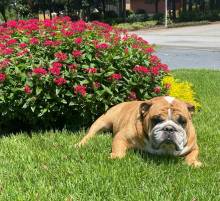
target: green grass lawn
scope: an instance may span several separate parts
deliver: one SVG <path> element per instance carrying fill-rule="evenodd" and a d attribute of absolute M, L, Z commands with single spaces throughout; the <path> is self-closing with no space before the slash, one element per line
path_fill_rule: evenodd
<path fill-rule="evenodd" d="M 6 201 L 7 200 L 48 200 L 79 200 L 94 201 L 113 200 L 140 201 L 144 200 L 173 201 L 220 201 L 220 71 L 196 70 L 181 70 L 173 72 L 178 78 L 192 82 L 202 104 L 202 111 L 194 115 L 194 121 L 198 136 L 198 141 L 201 150 L 200 158 L 205 166 L 199 169 L 194 169 L 185 165 L 182 158 L 164 158 L 147 155 L 141 156 L 141 154 L 130 151 L 125 159 L 119 160 L 112 160 L 108 159 L 109 153 L 111 149 L 111 137 L 108 135 L 100 135 L 93 139 L 88 146 L 78 150 L 74 149 L 73 145 L 80 140 L 84 132 L 75 134 L 66 132 L 58 133 L 35 134 L 30 138 L 24 134 L 8 137 L 2 137 L 0 140 L 0 200 Z"/>

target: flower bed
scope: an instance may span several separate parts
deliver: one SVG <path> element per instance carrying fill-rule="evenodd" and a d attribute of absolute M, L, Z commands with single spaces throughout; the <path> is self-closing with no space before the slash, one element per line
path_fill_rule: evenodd
<path fill-rule="evenodd" d="M 168 94 L 171 96 L 175 97 L 188 103 L 190 103 L 194 105 L 197 111 L 200 109 L 201 109 L 201 105 L 197 99 L 196 100 L 196 95 L 194 91 L 193 92 L 193 88 L 192 84 L 186 81 L 183 82 L 183 81 L 178 80 L 171 76 L 168 76 L 164 77 L 162 82 L 165 87 L 168 88 L 169 88 Z"/>
<path fill-rule="evenodd" d="M 169 71 L 167 65 L 161 63 L 159 59 L 153 54 L 153 47 L 146 41 L 135 35 L 130 36 L 126 33 L 113 28 L 106 24 L 99 22 L 86 23 L 82 21 L 73 22 L 67 17 L 50 20 L 40 21 L 33 19 L 26 21 L 10 21 L 5 25 L 0 27 L 0 112 L 1 118 L 0 123 L 1 127 L 11 126 L 11 122 L 13 121 L 27 124 L 32 128 L 41 128 L 62 127 L 66 124 L 71 125 L 85 125 L 93 120 L 111 106 L 123 101 L 148 99 L 152 97 L 167 94 L 167 88 L 161 82 L 163 78 Z"/>

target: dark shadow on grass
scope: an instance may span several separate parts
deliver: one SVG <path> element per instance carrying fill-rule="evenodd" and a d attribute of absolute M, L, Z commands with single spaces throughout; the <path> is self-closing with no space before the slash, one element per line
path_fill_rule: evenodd
<path fill-rule="evenodd" d="M 167 165 L 172 164 L 176 164 L 180 162 L 180 157 L 168 155 L 157 155 L 151 154 L 145 151 L 135 150 L 134 151 L 135 154 L 140 156 L 145 162 L 149 162 L 152 163 L 152 162 L 158 165 L 164 164 Z"/>
<path fill-rule="evenodd" d="M 47 123 L 41 120 L 34 122 L 34 124 L 29 122 L 28 120 L 26 121 L 17 118 L 5 121 L 2 123 L 0 120 L 0 137 L 2 137 L 14 135 L 19 135 L 20 133 L 27 134 L 27 136 L 32 137 L 32 133 L 35 133 L 40 132 L 41 134 L 53 131 L 54 132 L 58 132 L 56 131 L 62 132 L 63 130 L 68 131 L 74 133 L 79 133 L 80 131 L 85 130 L 89 127 L 89 123 L 85 122 L 78 123 L 73 121 L 73 123 L 71 124 L 66 124 L 67 120 L 61 117 L 56 117 L 56 121 L 47 121 Z"/>

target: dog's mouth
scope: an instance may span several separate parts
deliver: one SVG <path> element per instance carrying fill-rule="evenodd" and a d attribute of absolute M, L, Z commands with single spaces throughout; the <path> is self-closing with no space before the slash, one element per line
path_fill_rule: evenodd
<path fill-rule="evenodd" d="M 178 147 L 178 144 L 172 140 L 170 139 L 165 139 L 165 140 L 161 142 L 161 143 L 156 146 L 153 146 L 153 148 L 158 149 L 162 148 L 165 149 L 163 148 L 168 149 L 173 149 L 177 151 L 180 151 L 181 149 L 179 145 Z"/>

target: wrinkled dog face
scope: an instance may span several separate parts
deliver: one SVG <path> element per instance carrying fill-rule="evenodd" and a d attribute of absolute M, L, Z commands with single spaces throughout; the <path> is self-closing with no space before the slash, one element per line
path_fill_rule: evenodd
<path fill-rule="evenodd" d="M 151 121 L 152 128 L 149 134 L 151 143 L 154 149 L 158 149 L 162 147 L 171 147 L 175 148 L 176 151 L 182 151 L 187 142 L 187 138 L 185 128 L 184 129 L 185 122 L 181 123 L 183 118 L 181 115 L 176 122 L 174 119 L 170 118 L 164 119 L 162 116 L 158 115 L 152 118 Z"/>
<path fill-rule="evenodd" d="M 148 104 L 148 109 L 145 104 L 144 112 L 148 110 L 146 118 L 148 130 L 148 139 L 152 149 L 157 150 L 168 150 L 172 152 L 181 152 L 187 144 L 187 125 L 191 120 L 191 116 L 186 103 L 175 99 L 171 97 L 160 97 L 150 104 Z"/>

